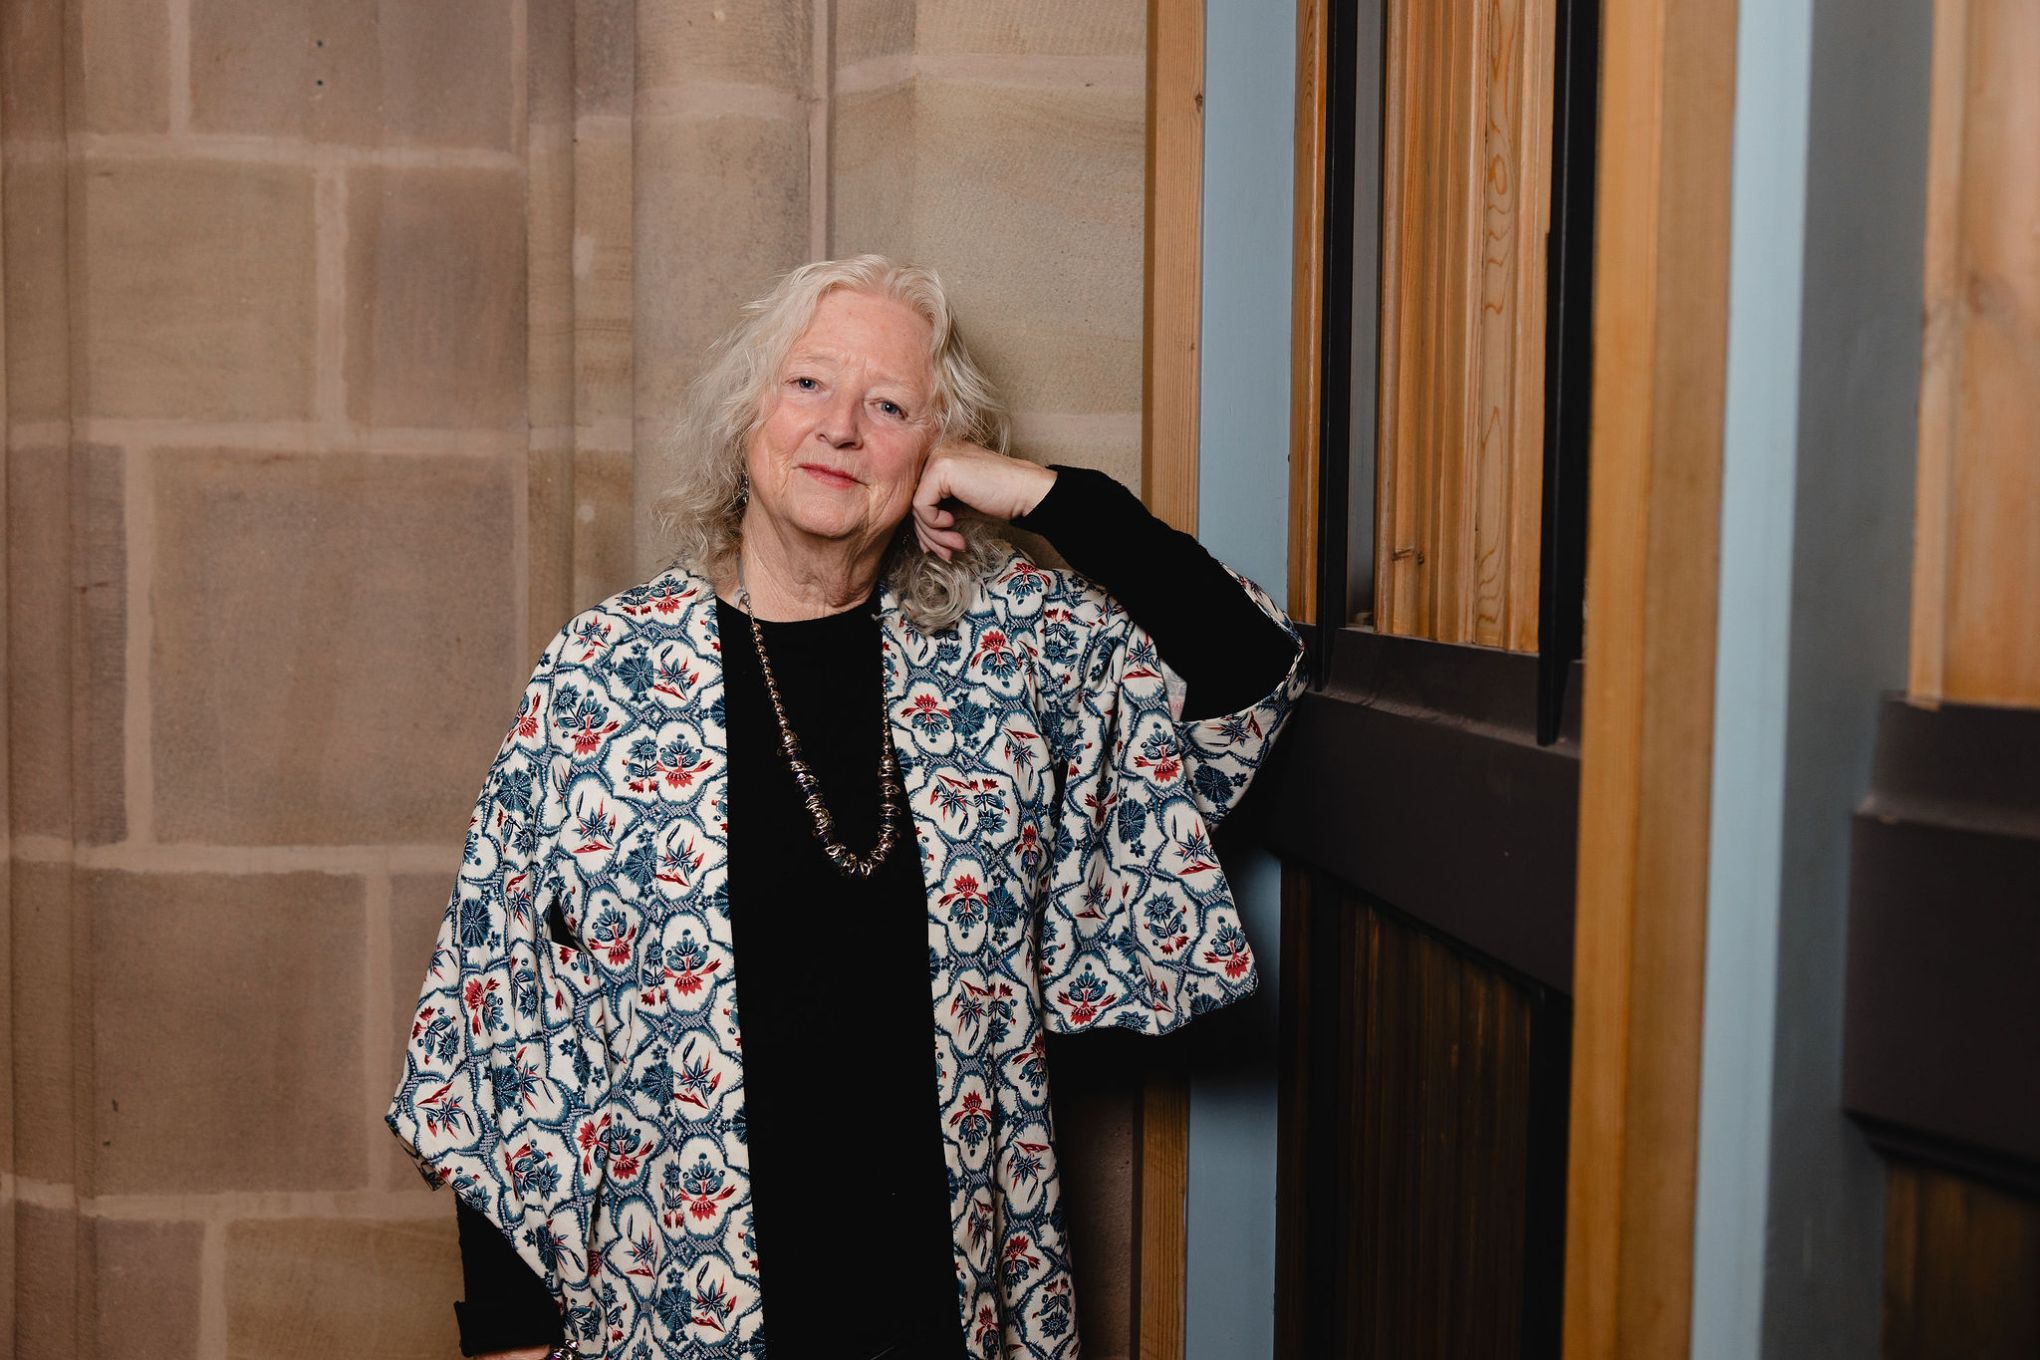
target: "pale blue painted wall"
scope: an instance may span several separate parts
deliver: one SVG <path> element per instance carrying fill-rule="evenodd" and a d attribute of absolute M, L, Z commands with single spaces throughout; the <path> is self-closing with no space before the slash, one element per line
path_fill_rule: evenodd
<path fill-rule="evenodd" d="M 1760 1352 L 1769 1161 L 1787 695 L 1792 563 L 1811 17 L 1809 0 L 1776 0 L 1739 8 L 1732 161 L 1730 267 L 1707 927 L 1691 1345 L 1694 1359 L 1756 1357 Z"/>
<path fill-rule="evenodd" d="M 1292 171 L 1295 40 L 1294 18 L 1263 0 L 1207 0 L 1206 33 L 1202 342 L 1199 450 L 1199 537 L 1213 553 L 1284 600 L 1286 578 Z M 1261 989 L 1234 1014 L 1207 1016 L 1196 1050 L 1190 1103 L 1186 1360 L 1258 1360 L 1272 1353 L 1277 1109 L 1275 1036 L 1280 926 L 1279 874 L 1273 858 L 1257 853 L 1229 861 L 1245 928 L 1254 944 L 1262 977 Z"/>
<path fill-rule="evenodd" d="M 1882 1256 L 1882 1174 L 1878 1160 L 1839 1109 L 1850 815 L 1867 788 L 1880 695 L 1904 684 L 1920 331 L 1930 0 L 1775 0 L 1739 10 L 1720 596 L 1692 1355 L 1697 1360 L 1844 1360 L 1877 1352 Z"/>

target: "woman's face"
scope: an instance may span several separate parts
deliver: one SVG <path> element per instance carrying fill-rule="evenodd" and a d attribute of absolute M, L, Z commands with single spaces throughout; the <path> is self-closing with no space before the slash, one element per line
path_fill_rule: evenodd
<path fill-rule="evenodd" d="M 840 288 L 823 296 L 809 325 L 792 345 L 746 455 L 751 494 L 748 516 L 764 516 L 783 543 L 809 537 L 860 549 L 885 541 L 907 514 L 936 429 L 930 415 L 929 324 L 909 306 L 885 297 Z"/>

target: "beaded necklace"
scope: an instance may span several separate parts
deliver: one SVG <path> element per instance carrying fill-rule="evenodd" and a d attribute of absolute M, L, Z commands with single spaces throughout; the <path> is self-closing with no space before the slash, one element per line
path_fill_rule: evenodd
<path fill-rule="evenodd" d="M 897 843 L 903 820 L 901 809 L 904 797 L 889 716 L 881 704 L 882 749 L 878 770 L 881 803 L 878 839 L 868 856 L 859 856 L 833 837 L 834 820 L 823 802 L 819 780 L 802 756 L 800 743 L 792 728 L 765 647 L 762 629 L 752 606 L 739 565 L 736 602 L 749 620 L 761 671 L 780 732 L 780 746 L 798 786 L 821 848 L 838 872 L 851 879 L 869 878 L 886 861 Z"/>

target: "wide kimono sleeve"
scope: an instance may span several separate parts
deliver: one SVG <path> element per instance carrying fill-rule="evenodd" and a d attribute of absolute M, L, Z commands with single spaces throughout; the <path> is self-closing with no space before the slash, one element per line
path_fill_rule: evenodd
<path fill-rule="evenodd" d="M 569 636 L 564 629 L 542 653 L 477 798 L 467 832 L 464 858 L 445 910 L 412 1021 L 401 1080 L 385 1118 L 433 1186 L 446 1185 L 499 1229 L 548 1287 L 563 1310 L 568 1338 L 591 1342 L 601 1331 L 599 1296 L 591 1282 L 590 1233 L 605 1162 L 580 1154 L 584 1130 L 600 1131 L 612 1082 L 609 1010 L 598 970 L 573 931 L 565 785 L 572 772 L 571 744 L 557 740 L 554 679 Z"/>
<path fill-rule="evenodd" d="M 1061 1033 L 1108 1027 L 1158 1035 L 1255 990 L 1259 973 L 1210 834 L 1243 796 L 1306 683 L 1301 643 L 1292 624 L 1260 587 L 1227 569 L 1259 607 L 1297 642 L 1297 653 L 1276 687 L 1238 711 L 1190 721 L 1178 718 L 1154 641 L 1110 595 L 1073 572 L 1050 573 L 1037 657 L 1048 714 L 1045 735 L 1063 774 L 1038 926 L 1037 963 L 1044 1026 Z M 1205 645 L 1226 648 L 1229 639 L 1211 635 Z"/>

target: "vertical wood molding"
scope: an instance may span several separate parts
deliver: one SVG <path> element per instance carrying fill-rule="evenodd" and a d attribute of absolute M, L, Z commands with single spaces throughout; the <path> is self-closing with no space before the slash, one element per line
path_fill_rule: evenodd
<path fill-rule="evenodd" d="M 2040 10 L 2021 0 L 1938 0 L 1935 4 L 1915 549 L 1909 689 L 1915 701 L 2040 705 L 2040 463 L 2040 248 L 2032 223 L 2040 219 L 2040 91 L 2030 76 L 2040 56 Z"/>
<path fill-rule="evenodd" d="M 1147 40 L 1147 109 L 1145 307 L 1143 335 L 1143 496 L 1150 509 L 1176 528 L 1195 533 L 1197 506 L 1197 451 L 1200 341 L 1203 123 L 1203 17 L 1202 4 L 1149 0 Z"/>
<path fill-rule="evenodd" d="M 1527 651 L 1536 647 L 1542 477 L 1545 285 L 1544 244 L 1549 222 L 1554 0 L 1491 0 L 1476 6 L 1391 5 L 1385 44 L 1375 614 L 1380 631 Z"/>
<path fill-rule="evenodd" d="M 1605 10 L 1602 55 L 1599 136 L 1587 622 L 1564 1324 L 1566 1360 L 1685 1356 L 1689 1343 L 1718 568 L 1736 0 L 1641 0 Z"/>
<path fill-rule="evenodd" d="M 1142 486 L 1144 501 L 1160 518 L 1187 533 L 1197 531 L 1204 47 L 1203 5 L 1185 0 L 1149 0 L 1147 15 L 1147 131 L 1142 408 Z M 1188 1087 L 1186 1074 L 1155 1064 L 1144 1082 L 1139 1115 L 1135 1245 L 1134 1348 L 1139 1360 L 1181 1360 L 1184 1350 L 1186 1271 Z"/>
<path fill-rule="evenodd" d="M 1297 0 L 1297 98 L 1294 144 L 1294 176 L 1288 588 L 1289 614 L 1298 620 L 1317 618 L 1317 582 L 1322 384 L 1328 57 L 1325 0 Z"/>
<path fill-rule="evenodd" d="M 1963 0 L 1942 0 L 1935 4 L 1929 122 L 1929 156 L 1923 314 L 1924 325 L 1916 482 L 1914 569 L 1911 609 L 1909 690 L 1914 701 L 1936 705 L 1943 696 L 1950 465 L 1956 434 L 1956 375 L 1959 370 L 1959 253 L 1956 249 L 1960 185 L 1967 5 Z"/>
<path fill-rule="evenodd" d="M 1144 1083 L 1139 1111 L 1138 1162 L 1134 1174 L 1138 1219 L 1135 1241 L 1134 1348 L 1138 1360 L 1182 1360 L 1185 1344 L 1187 1192 L 1187 1130 L 1189 1099 L 1187 1076 L 1176 1069 L 1151 1065 Z"/>

